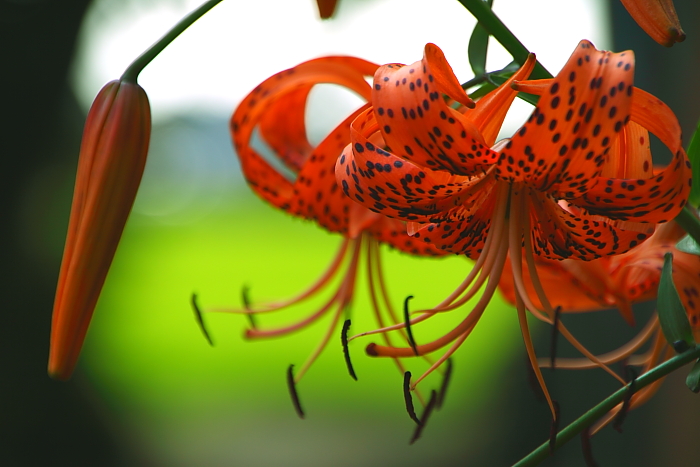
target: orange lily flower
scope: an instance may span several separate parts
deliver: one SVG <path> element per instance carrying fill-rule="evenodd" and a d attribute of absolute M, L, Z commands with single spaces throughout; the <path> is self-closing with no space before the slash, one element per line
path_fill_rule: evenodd
<path fill-rule="evenodd" d="M 122 80 L 107 83 L 97 96 L 88 114 L 82 140 L 68 230 L 54 305 L 48 371 L 53 378 L 64 380 L 69 378 L 76 364 L 93 312 L 135 197 L 145 165 L 151 129 L 150 107 L 146 93 L 137 83 Z"/>
<path fill-rule="evenodd" d="M 252 189 L 269 203 L 293 215 L 314 221 L 327 230 L 345 236 L 335 257 L 329 267 L 313 285 L 292 299 L 255 306 L 246 305 L 245 310 L 225 309 L 207 310 L 255 315 L 284 309 L 321 292 L 337 277 L 341 278 L 338 288 L 318 310 L 300 321 L 281 328 L 261 329 L 256 326 L 245 331 L 247 339 L 266 338 L 289 334 L 310 325 L 330 312 L 333 316 L 329 327 L 321 342 L 297 373 L 293 381 L 298 382 L 326 346 L 345 310 L 351 303 L 361 256 L 366 256 L 371 299 L 375 316 L 380 326 L 386 325 L 381 309 L 384 305 L 391 323 L 398 321 L 387 295 L 379 254 L 379 241 L 406 252 L 419 255 L 441 255 L 446 254 L 430 245 L 424 245 L 407 235 L 404 222 L 376 214 L 345 197 L 337 184 L 334 174 L 335 160 L 350 140 L 350 123 L 367 105 L 354 112 L 333 130 L 315 147 L 308 141 L 305 122 L 307 96 L 314 86 L 321 83 L 340 85 L 369 100 L 371 90 L 365 78 L 372 75 L 378 66 L 367 61 L 351 57 L 325 57 L 306 62 L 268 78 L 245 97 L 233 114 L 230 123 L 231 133 L 243 173 Z M 256 128 L 273 153 L 273 158 L 294 173 L 295 180 L 290 180 L 271 164 L 254 146 L 251 139 Z"/>
<path fill-rule="evenodd" d="M 369 344 L 368 355 L 398 357 L 427 354 L 452 344 L 426 375 L 454 352 L 473 330 L 495 291 L 510 251 L 516 293 L 516 308 L 528 355 L 552 411 L 556 412 L 543 381 L 529 333 L 525 310 L 552 324 L 555 314 L 537 276 L 535 258 L 589 260 L 624 253 L 650 236 L 656 224 L 672 220 L 686 202 L 690 188 L 690 164 L 681 146 L 680 129 L 674 114 L 658 99 L 633 86 L 633 52 L 614 53 L 596 50 L 589 41 L 581 41 L 561 72 L 553 79 L 530 82 L 515 82 L 527 76 L 535 63 L 532 57 L 510 81 L 479 101 L 473 110 L 458 111 L 444 101 L 443 94 L 469 108 L 470 102 L 438 47 L 428 43 L 423 60 L 407 66 L 397 64 L 381 67 L 375 74 L 371 107 L 362 112 L 351 125 L 352 141 L 336 164 L 336 175 L 347 196 L 378 213 L 408 221 L 409 232 L 427 244 L 477 260 L 474 269 L 454 293 L 433 309 L 424 311 L 410 321 L 411 325 L 462 305 L 486 284 L 479 302 L 460 324 L 438 339 L 413 347 L 399 348 Z M 516 93 L 510 86 L 541 97 L 528 121 L 508 140 L 494 144 L 501 122 Z M 650 163 L 632 148 L 641 142 L 632 138 L 641 131 L 652 131 L 675 155 L 669 167 L 652 177 Z M 581 352 L 622 382 L 621 378 L 594 357 L 561 325 L 561 333 Z M 523 267 L 529 271 L 539 304 L 535 304 L 524 284 Z M 370 141 L 379 133 L 386 143 L 386 150 Z M 637 176 L 619 178 L 608 173 L 615 171 Z M 374 330 L 382 333 L 405 325 Z M 623 162 L 610 162 L 614 154 Z"/>
<path fill-rule="evenodd" d="M 562 262 L 540 261 L 537 268 L 539 274 L 546 270 L 560 278 L 555 282 L 543 282 L 545 291 L 553 304 L 581 303 L 580 307 L 573 309 L 562 308 L 562 311 L 592 311 L 612 308 L 611 303 L 591 298 L 590 289 L 570 287 L 567 279 L 572 276 L 577 283 L 607 284 L 609 288 L 604 292 L 598 288 L 598 294 L 613 294 L 628 305 L 656 298 L 666 253 L 672 253 L 674 258 L 672 276 L 690 323 L 696 342 L 700 337 L 700 289 L 697 278 L 700 273 L 700 256 L 682 252 L 674 246 L 685 232 L 674 222 L 662 225 L 647 242 L 628 252 L 613 258 L 602 258 L 582 265 L 594 265 L 581 275 L 562 267 Z M 636 336 L 618 349 L 596 357 L 603 363 L 610 364 L 625 360 L 628 365 L 641 366 L 641 375 L 674 355 L 674 351 L 662 332 L 658 316 L 654 314 Z M 631 395 L 628 409 L 637 408 L 650 399 L 660 387 L 663 378 Z M 558 369 L 589 369 L 597 366 L 588 359 L 556 358 L 554 362 Z M 595 433 L 612 421 L 622 408 L 622 403 L 614 408 L 593 427 L 591 434 Z M 550 367 L 551 359 L 539 361 L 540 367 Z M 505 292 L 505 298 L 513 303 L 513 293 Z M 641 354 L 635 353 L 649 343 L 647 351 Z M 508 280 L 504 275 L 507 291 L 513 290 Z"/>
<path fill-rule="evenodd" d="M 674 43 L 684 41 L 686 36 L 681 27 L 674 7 L 673 0 L 620 0 L 629 13 L 644 31 L 653 39 L 658 43 L 667 47 L 671 47 Z"/>

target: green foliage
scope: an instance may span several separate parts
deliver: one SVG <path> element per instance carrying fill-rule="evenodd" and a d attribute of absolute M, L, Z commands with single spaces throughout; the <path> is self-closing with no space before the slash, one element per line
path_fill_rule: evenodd
<path fill-rule="evenodd" d="M 691 371 L 688 375 L 686 379 L 686 384 L 690 390 L 696 393 L 700 392 L 700 360 L 697 360 Z"/>
<path fill-rule="evenodd" d="M 673 256 L 670 252 L 664 256 L 664 264 L 659 284 L 657 304 L 659 318 L 662 330 L 668 342 L 680 353 L 695 345 L 690 324 L 687 318 L 686 311 L 675 286 L 672 275 L 673 265 L 672 266 Z"/>
<path fill-rule="evenodd" d="M 676 244 L 676 248 L 681 251 L 689 254 L 700 255 L 700 245 L 691 235 L 686 235 Z"/>
<path fill-rule="evenodd" d="M 692 166 L 693 184 L 689 198 L 689 202 L 693 205 L 696 206 L 700 205 L 700 123 L 699 123 L 688 147 L 688 156 Z"/>

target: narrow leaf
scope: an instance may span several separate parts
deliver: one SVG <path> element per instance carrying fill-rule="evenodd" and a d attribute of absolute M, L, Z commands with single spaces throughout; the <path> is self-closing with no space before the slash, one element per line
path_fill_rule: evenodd
<path fill-rule="evenodd" d="M 690 191 L 689 201 L 692 205 L 697 206 L 700 204 L 700 121 L 696 130 L 690 141 L 687 152 L 692 168 L 692 176 L 694 183 Z"/>
<path fill-rule="evenodd" d="M 679 354 L 688 348 L 695 345 L 692 334 L 692 331 L 688 320 L 685 309 L 674 284 L 672 275 L 673 267 L 672 262 L 674 256 L 670 253 L 666 253 L 664 257 L 664 264 L 659 284 L 657 304 L 659 318 L 662 330 L 667 340 Z"/>
<path fill-rule="evenodd" d="M 696 393 L 700 392 L 700 360 L 697 360 L 686 379 L 686 384 L 690 390 Z"/>
<path fill-rule="evenodd" d="M 470 65 L 475 75 L 478 76 L 485 74 L 486 70 L 486 60 L 489 35 L 485 28 L 479 23 L 477 23 L 470 38 L 468 48 L 468 56 Z"/>
<path fill-rule="evenodd" d="M 477 23 L 470 38 L 468 46 L 468 57 L 470 65 L 476 77 L 486 73 L 486 59 L 488 46 L 489 34 L 486 29 L 481 23 Z M 492 1 L 485 2 L 491 7 Z"/>
<path fill-rule="evenodd" d="M 700 244 L 696 241 L 690 235 L 686 235 L 676 244 L 676 248 L 681 251 L 689 254 L 700 255 Z"/>

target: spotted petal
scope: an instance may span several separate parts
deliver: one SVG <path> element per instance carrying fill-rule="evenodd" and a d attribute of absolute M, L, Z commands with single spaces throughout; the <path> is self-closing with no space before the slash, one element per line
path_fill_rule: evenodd
<path fill-rule="evenodd" d="M 444 101 L 443 94 L 468 107 L 475 107 L 473 103 L 464 92 L 440 49 L 433 44 L 426 44 L 423 60 L 407 66 L 396 64 L 386 65 L 380 68 L 375 75 L 372 99 L 376 112 L 376 118 L 385 141 L 394 154 L 428 168 L 445 170 L 455 174 L 469 175 L 489 167 L 497 158 L 497 154 L 489 148 L 475 126 L 467 118 Z"/>
<path fill-rule="evenodd" d="M 540 98 L 539 102 L 533 113 L 502 152 L 497 167 L 496 176 L 509 182 L 525 182 L 541 191 L 548 191 L 558 198 L 576 198 L 594 186 L 612 141 L 629 119 L 633 81 L 634 57 L 630 51 L 617 54 L 596 50 L 589 41 L 581 41 L 571 57 Z"/>
<path fill-rule="evenodd" d="M 346 147 L 336 166 L 336 176 L 343 190 L 347 196 L 374 211 L 390 217 L 417 222 L 430 222 L 449 218 L 453 208 L 468 209 L 462 206 L 477 207 L 488 195 L 488 190 L 483 190 L 485 176 L 470 177 L 451 174 L 447 172 L 425 168 L 380 148 L 368 139 L 379 130 L 373 109 L 369 109 L 357 117 L 351 127 L 352 143 Z"/>
<path fill-rule="evenodd" d="M 274 75 L 263 82 L 244 99 L 233 114 L 230 123 L 231 132 L 244 175 L 254 191 L 265 200 L 278 207 L 287 210 L 294 192 L 293 184 L 249 144 L 256 126 L 264 123 L 264 133 L 269 136 L 271 127 L 285 128 L 285 121 L 280 120 L 282 116 L 294 117 L 294 122 L 271 139 L 274 148 L 281 152 L 275 156 L 293 168 L 299 168 L 301 162 L 311 155 L 307 152 L 311 147 L 307 143 L 300 124 L 303 120 L 304 102 L 311 86 L 320 83 L 337 84 L 348 88 L 368 99 L 370 90 L 364 76 L 371 75 L 378 65 L 352 57 L 327 57 L 309 61 Z M 289 146 L 284 145 L 289 140 Z"/>

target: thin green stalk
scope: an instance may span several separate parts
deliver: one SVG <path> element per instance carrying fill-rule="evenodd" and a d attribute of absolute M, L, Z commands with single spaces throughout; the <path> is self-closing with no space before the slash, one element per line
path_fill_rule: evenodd
<path fill-rule="evenodd" d="M 559 448 L 584 430 L 618 404 L 623 401 L 628 391 L 629 386 L 625 386 L 608 397 L 558 433 L 555 444 L 555 448 Z M 637 391 L 660 379 L 675 370 L 697 359 L 700 355 L 700 345 L 677 355 L 640 376 L 635 381 L 635 387 Z M 518 462 L 512 467 L 527 467 L 536 466 L 550 455 L 550 446 L 548 440 Z"/>
<path fill-rule="evenodd" d="M 690 207 L 687 204 L 680 213 L 676 217 L 674 220 L 700 245 L 700 221 L 693 213 Z"/>
<path fill-rule="evenodd" d="M 202 16 L 223 0 L 209 0 L 193 11 L 178 23 L 159 40 L 137 58 L 126 70 L 121 77 L 121 80 L 135 83 L 140 72 L 161 52 L 177 37 Z"/>
<path fill-rule="evenodd" d="M 486 2 L 482 0 L 458 0 L 482 25 L 512 56 L 521 65 L 526 61 L 529 51 L 513 34 L 497 16 L 493 12 Z M 538 61 L 531 75 L 531 79 L 538 79 L 551 78 L 552 76 Z"/>

